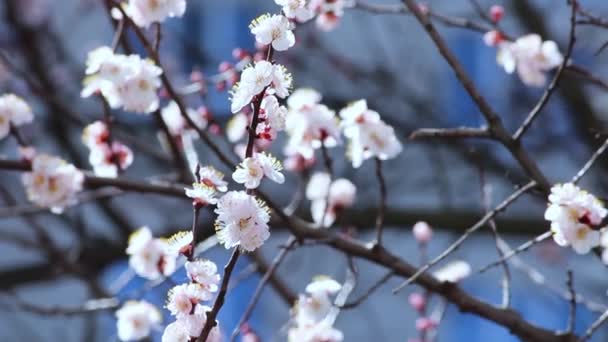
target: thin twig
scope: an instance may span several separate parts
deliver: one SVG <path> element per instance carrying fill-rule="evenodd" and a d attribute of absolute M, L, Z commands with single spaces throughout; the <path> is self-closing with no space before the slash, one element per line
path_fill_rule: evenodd
<path fill-rule="evenodd" d="M 275 257 L 270 267 L 266 271 L 258 283 L 253 295 L 234 330 L 232 332 L 230 339 L 231 342 L 235 341 L 243 325 L 249 318 L 262 294 L 266 284 L 279 266 L 283 261 L 288 253 L 296 244 L 297 240 L 292 235 L 285 243 L 286 247 L 281 250 Z"/>
<path fill-rule="evenodd" d="M 418 129 L 410 134 L 408 138 L 411 140 L 414 140 L 422 138 L 493 138 L 491 132 L 485 127 L 480 128 L 464 127 L 460 127 L 456 128 L 447 128 L 443 129 L 431 128 L 424 128 Z"/>
<path fill-rule="evenodd" d="M 597 320 L 592 323 L 590 327 L 586 330 L 585 334 L 581 337 L 579 341 L 583 342 L 591 338 L 594 333 L 607 321 L 608 321 L 608 310 L 606 310 Z"/>
<path fill-rule="evenodd" d="M 390 279 L 394 275 L 394 271 L 389 271 L 372 286 L 362 295 L 356 299 L 341 306 L 340 309 L 351 309 L 357 307 L 373 294 L 373 293 Z"/>
<path fill-rule="evenodd" d="M 596 161 L 608 147 L 608 139 L 606 139 L 602 145 L 597 149 L 591 157 L 572 179 L 571 182 L 576 184 L 580 181 L 593 165 Z"/>
<path fill-rule="evenodd" d="M 572 270 L 568 270 L 567 273 L 567 282 L 566 282 L 570 297 L 569 316 L 567 326 L 567 332 L 570 333 L 574 331 L 576 319 L 576 305 L 577 303 L 576 298 L 576 294 L 573 283 L 573 274 Z"/>
<path fill-rule="evenodd" d="M 539 100 L 518 129 L 513 136 L 514 141 L 519 141 L 530 127 L 539 114 L 546 105 L 557 87 L 568 64 L 576 39 L 576 14 L 577 2 L 572 0 L 571 7 L 572 7 L 570 21 L 569 43 L 565 54 L 563 60 L 551 82 Z"/>
<path fill-rule="evenodd" d="M 439 255 L 428 263 L 421 267 L 411 276 L 405 281 L 393 290 L 393 293 L 396 293 L 416 280 L 421 275 L 433 266 L 444 259 L 460 247 L 467 238 L 482 227 L 499 213 L 507 208 L 512 203 L 527 191 L 535 187 L 536 183 L 532 181 L 519 189 L 512 194 L 496 207 L 485 215 L 476 223 L 468 229 L 454 242 Z"/>
<path fill-rule="evenodd" d="M 376 170 L 376 177 L 378 181 L 379 185 L 380 196 L 379 203 L 378 211 L 376 221 L 376 244 L 382 245 L 382 236 L 384 225 L 384 220 L 386 208 L 387 189 L 385 180 L 382 169 L 382 162 L 379 158 L 375 158 Z"/>
<path fill-rule="evenodd" d="M 528 250 L 535 245 L 551 237 L 552 233 L 550 230 L 522 244 L 518 247 L 505 254 L 505 255 L 498 260 L 491 263 L 483 267 L 476 272 L 482 273 L 493 267 L 499 265 L 512 257 Z"/>

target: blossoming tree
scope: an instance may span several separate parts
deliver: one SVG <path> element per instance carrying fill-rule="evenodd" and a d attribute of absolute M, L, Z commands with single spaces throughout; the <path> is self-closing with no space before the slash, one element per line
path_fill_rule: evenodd
<path fill-rule="evenodd" d="M 156 330 L 162 331 L 162 341 L 260 341 L 248 322 L 265 286 L 271 285 L 292 309 L 280 338 L 293 342 L 334 342 L 350 340 L 348 331 L 341 331 L 334 324 L 341 311 L 358 307 L 393 276 L 404 280 L 393 292 L 397 297 L 408 284 L 424 289 L 408 296 L 410 306 L 420 317 L 412 324 L 419 333 L 418 342 L 435 341 L 442 316 L 429 314 L 432 297 L 504 327 L 523 341 L 587 341 L 608 319 L 607 309 L 579 336 L 572 330 L 577 302 L 586 302 L 572 285 L 573 272 L 568 272 L 568 291 L 562 296 L 572 307 L 566 330 L 554 331 L 527 320 L 510 306 L 509 263 L 520 254 L 548 239 L 597 263 L 598 273 L 607 271 L 600 264 L 608 264 L 608 231 L 603 224 L 608 212 L 594 189 L 581 189 L 577 184 L 608 147 L 607 139 L 570 180 L 549 180 L 521 141 L 562 82 L 573 76 L 607 89 L 606 83 L 572 59 L 579 24 L 608 28 L 607 20 L 594 15 L 575 0 L 556 2 L 569 9 L 569 39 L 565 47 L 536 33 L 512 36 L 500 26 L 506 11 L 497 5 L 487 8 L 472 0 L 480 19 L 473 20 L 447 16 L 413 0 L 383 6 L 354 0 L 271 0 L 275 12 L 262 14 L 240 29 L 250 33 L 256 51 L 234 50 L 235 63 L 222 62 L 217 76 L 193 72 L 189 86 L 178 86 L 161 58 L 163 23 L 178 20 L 189 10 L 187 0 L 101 0 L 115 29 L 113 40 L 90 51 L 83 65 L 81 96 L 85 101 L 100 102 L 104 116 L 91 120 L 82 120 L 82 144 L 89 152 L 88 167 L 77 168 L 74 163 L 48 151 L 47 146 L 31 144 L 21 130 L 37 123 L 36 107 L 28 105 L 29 98 L 42 97 L 52 109 L 81 118 L 53 94 L 53 79 L 36 65 L 40 51 L 33 31 L 21 20 L 19 0 L 8 0 L 5 6 L 9 21 L 19 33 L 33 77 L 8 55 L 2 53 L 3 64 L 30 89 L 23 97 L 8 91 L 0 96 L 0 139 L 17 141 L 16 158 L 0 158 L 0 169 L 21 172 L 22 189 L 33 206 L 7 208 L 2 215 L 26 214 L 42 209 L 61 216 L 88 201 L 129 193 L 150 193 L 180 198 L 193 209 L 191 228 L 163 236 L 153 234 L 154 221 L 132 231 L 122 254 L 129 259 L 129 269 L 152 288 L 172 282 L 172 274 L 184 269 L 187 278 L 172 285 L 161 308 L 137 296 L 124 300 L 115 299 L 112 290 L 101 287 L 86 269 L 60 247 L 32 218 L 36 242 L 21 243 L 41 246 L 63 271 L 72 273 L 89 283 L 96 297 L 79 307 L 46 309 L 16 298 L 21 309 L 60 314 L 115 310 L 116 336 L 123 341 L 144 340 Z M 347 13 L 358 9 L 370 13 L 409 14 L 419 22 L 487 122 L 480 127 L 418 128 L 410 136 L 410 140 L 479 138 L 503 145 L 524 172 L 527 180 L 495 208 L 487 207 L 484 215 L 436 256 L 427 259 L 426 246 L 433 244 L 433 230 L 427 222 L 417 222 L 402 238 L 415 240 L 421 251 L 421 264 L 402 258 L 388 248 L 383 238 L 390 186 L 384 177 L 384 164 L 402 155 L 405 145 L 398 129 L 364 99 L 354 98 L 340 108 L 332 108 L 318 90 L 300 86 L 282 59 L 298 42 L 298 28 L 307 24 L 331 33 Z M 517 130 L 511 133 L 491 104 L 483 96 L 437 28 L 441 24 L 475 31 L 488 48 L 496 49 L 496 62 L 508 74 L 515 73 L 523 85 L 545 90 Z M 340 218 L 360 200 L 356 182 L 335 172 L 333 163 L 339 154 L 356 171 L 366 164 L 374 166 L 378 190 L 374 240 L 360 240 L 354 232 L 340 229 Z M 159 139 L 168 152 L 161 157 L 176 171 L 168 177 L 142 179 L 125 175 L 146 144 L 122 129 L 115 118 L 120 111 L 156 121 Z M 319 243 L 349 258 L 351 267 L 346 274 L 311 274 L 310 282 L 292 290 L 276 272 L 292 250 Z M 527 192 L 546 201 L 544 233 L 514 248 L 502 239 L 494 219 Z M 234 332 L 226 330 L 217 316 L 230 301 L 227 296 L 235 279 L 235 266 L 244 254 L 250 257 L 261 277 Z M 452 255 L 471 235 L 487 227 L 492 230 L 498 258 L 479 270 Z M 502 307 L 481 300 L 461 288 L 458 282 L 494 267 L 504 269 Z M 206 107 L 190 108 L 188 99 L 213 85 L 230 100 L 231 119 L 224 125 Z M 360 258 L 383 267 L 387 274 L 356 299 L 352 293 L 359 277 L 354 263 Z M 270 264 L 258 253 L 278 226 L 286 228 L 290 236 Z M 280 203 L 261 186 L 268 183 L 295 195 L 290 203 Z M 220 245 L 230 257 L 224 266 L 206 256 L 210 245 Z M 196 146 L 205 146 L 214 154 L 217 164 L 199 156 Z M 287 177 L 299 177 L 303 186 L 297 191 L 285 185 Z M 198 222 L 204 211 L 213 215 L 213 224 Z M 162 322 L 163 309 L 171 315 L 172 321 Z M 133 42 L 143 47 L 142 54 L 134 53 Z"/>

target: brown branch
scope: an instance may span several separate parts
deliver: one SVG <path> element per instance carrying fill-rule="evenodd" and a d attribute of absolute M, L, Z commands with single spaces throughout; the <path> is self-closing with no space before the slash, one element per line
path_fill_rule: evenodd
<path fill-rule="evenodd" d="M 493 136 L 505 146 L 528 174 L 538 185 L 542 189 L 547 192 L 550 187 L 549 183 L 536 164 L 525 151 L 519 143 L 513 139 L 504 127 L 499 116 L 492 108 L 479 92 L 456 57 L 448 47 L 445 41 L 438 32 L 428 16 L 421 11 L 417 3 L 413 0 L 403 0 L 403 2 L 414 15 L 426 31 L 435 44 L 440 53 L 455 73 L 457 78 L 475 103 L 488 123 L 489 129 Z"/>
<path fill-rule="evenodd" d="M 576 319 L 576 307 L 577 303 L 576 298 L 576 294 L 573 283 L 573 273 L 570 269 L 567 272 L 567 282 L 566 282 L 570 297 L 569 314 L 567 326 L 567 332 L 571 333 L 574 331 Z"/>
<path fill-rule="evenodd" d="M 375 158 L 376 170 L 376 177 L 378 181 L 379 185 L 379 189 L 380 195 L 378 212 L 376 218 L 376 239 L 375 243 L 378 245 L 382 245 L 382 236 L 384 225 L 384 220 L 386 208 L 387 189 L 385 179 L 382 170 L 382 162 L 379 158 Z"/>

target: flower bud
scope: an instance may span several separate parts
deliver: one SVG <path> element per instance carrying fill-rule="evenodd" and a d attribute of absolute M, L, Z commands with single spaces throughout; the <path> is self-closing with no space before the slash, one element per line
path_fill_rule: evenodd
<path fill-rule="evenodd" d="M 415 224 L 413 228 L 413 234 L 416 240 L 420 243 L 427 243 L 431 240 L 433 232 L 430 226 L 426 222 L 422 221 L 420 221 Z"/>
<path fill-rule="evenodd" d="M 432 319 L 427 317 L 421 317 L 416 320 L 416 329 L 420 331 L 428 331 L 433 329 L 437 326 L 436 322 Z"/>
<path fill-rule="evenodd" d="M 504 14 L 504 9 L 502 6 L 498 5 L 494 5 L 490 7 L 489 13 L 490 17 L 494 23 L 497 23 L 503 18 Z"/>
<path fill-rule="evenodd" d="M 409 294 L 408 300 L 409 304 L 417 311 L 421 311 L 425 309 L 426 303 L 426 298 L 421 294 L 417 292 L 416 292 Z"/>

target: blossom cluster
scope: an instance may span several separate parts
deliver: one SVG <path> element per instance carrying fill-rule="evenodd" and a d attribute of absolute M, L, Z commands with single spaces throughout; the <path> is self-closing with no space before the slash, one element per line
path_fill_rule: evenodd
<path fill-rule="evenodd" d="M 356 194 L 356 188 L 354 184 L 347 179 L 343 178 L 332 180 L 329 174 L 324 172 L 317 172 L 312 175 L 306 189 L 306 196 L 311 202 L 311 212 L 313 220 L 318 224 L 324 227 L 330 226 L 335 220 L 338 214 L 343 210 L 351 206 L 354 202 Z"/>
<path fill-rule="evenodd" d="M 34 117 L 30 107 L 23 99 L 13 94 L 5 94 L 0 97 L 0 139 L 2 139 L 10 133 L 11 126 L 16 127 L 32 122 Z"/>
<path fill-rule="evenodd" d="M 484 42 L 490 46 L 494 46 L 498 47 L 497 62 L 505 71 L 510 74 L 516 71 L 524 84 L 535 87 L 542 87 L 546 82 L 546 72 L 557 67 L 563 63 L 564 58 L 555 42 L 551 41 L 543 41 L 541 37 L 537 34 L 529 34 L 521 37 L 512 42 L 506 40 L 500 32 L 496 31 L 490 31 L 484 35 Z"/>
<path fill-rule="evenodd" d="M 217 292 L 220 277 L 217 273 L 217 265 L 210 260 L 196 259 L 185 263 L 185 267 L 187 275 L 191 282 L 174 286 L 169 292 L 166 306 L 176 320 L 168 325 L 165 329 L 162 338 L 163 342 L 189 341 L 199 336 L 205 324 L 207 317 L 206 313 L 211 308 L 201 303 L 212 299 L 213 293 Z M 221 340 L 221 334 L 217 325 L 211 331 L 207 341 L 212 342 Z"/>
<path fill-rule="evenodd" d="M 292 309 L 292 325 L 288 332 L 288 341 L 293 342 L 316 342 L 320 341 L 329 342 L 338 342 L 343 340 L 343 333 L 332 326 L 336 315 L 332 315 L 332 310 L 337 310 L 334 306 L 330 297 L 340 291 L 342 286 L 334 280 L 326 276 L 317 276 L 306 287 L 306 294 L 300 294 L 298 299 Z"/>
<path fill-rule="evenodd" d="M 67 207 L 77 203 L 77 194 L 83 189 L 84 174 L 73 165 L 68 163 L 60 158 L 45 154 L 36 154 L 31 161 L 31 172 L 27 172 L 23 174 L 22 179 L 29 200 L 37 205 L 50 208 L 53 213 L 61 213 Z"/>
<path fill-rule="evenodd" d="M 101 121 L 95 121 L 84 128 L 82 138 L 83 142 L 89 149 L 89 162 L 93 167 L 94 173 L 99 176 L 106 177 L 116 177 L 119 171 L 123 171 L 130 166 L 133 160 L 133 154 L 130 148 L 118 141 L 114 140 L 110 141 L 110 134 L 109 129 L 105 123 Z"/>
<path fill-rule="evenodd" d="M 167 18 L 180 17 L 185 13 L 186 7 L 186 0 L 128 0 L 128 2 L 121 4 L 122 8 L 125 12 L 133 21 L 138 26 L 146 28 L 155 23 L 163 23 Z M 122 12 L 115 8 L 112 12 L 113 17 L 118 20 L 122 19 Z"/>
<path fill-rule="evenodd" d="M 143 59 L 137 55 L 131 55 L 115 54 L 111 47 L 103 46 L 89 52 L 86 64 L 86 77 L 84 81 L 84 87 L 81 93 L 81 97 L 88 97 L 95 94 L 100 93 L 111 108 L 122 108 L 126 111 L 131 111 L 139 113 L 151 113 L 159 108 L 159 98 L 157 92 L 161 85 L 160 75 L 162 74 L 162 69 L 155 65 L 151 60 Z"/>
<path fill-rule="evenodd" d="M 275 3 L 282 7 L 282 10 L 286 17 L 294 20 L 300 23 L 306 22 L 316 17 L 316 26 L 325 31 L 331 31 L 337 26 L 344 13 L 345 8 L 354 7 L 354 0 L 275 0 Z"/>
<path fill-rule="evenodd" d="M 563 184 L 558 184 L 552 187 L 551 192 L 548 198 L 549 204 L 545 212 L 545 219 L 551 222 L 551 229 L 555 242 L 561 246 L 571 246 L 576 253 L 583 254 L 588 253 L 591 249 L 600 245 L 600 230 L 602 222 L 608 213 L 608 211 L 600 201 L 593 195 L 581 189 L 573 183 L 567 183 Z"/>

